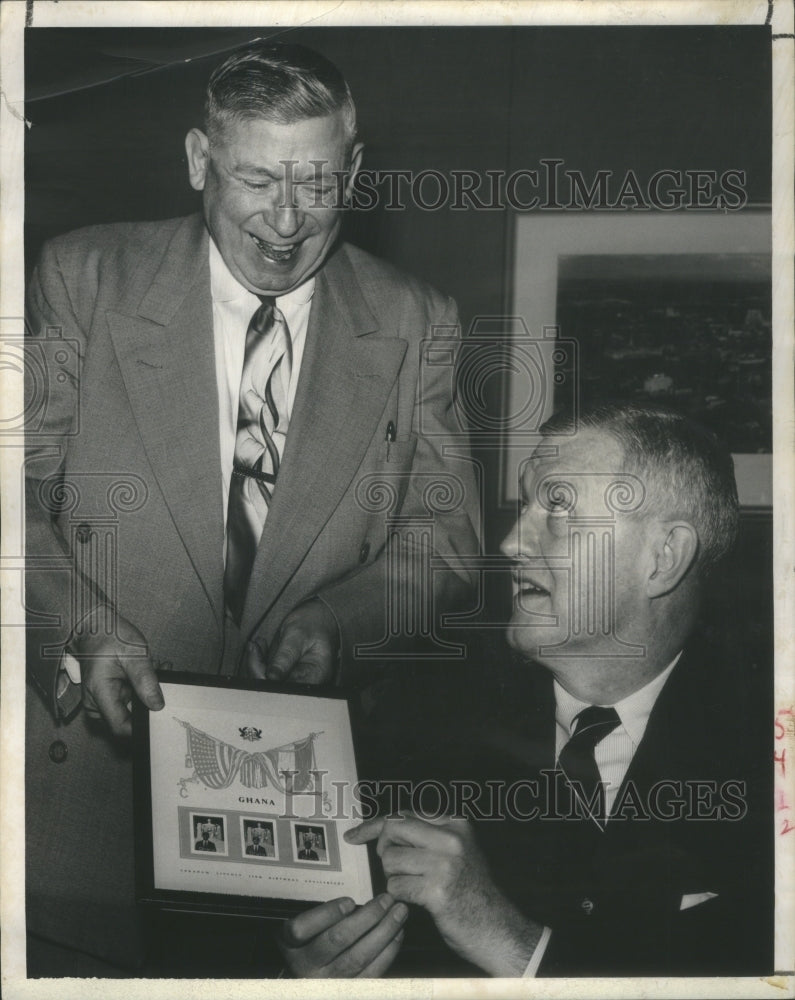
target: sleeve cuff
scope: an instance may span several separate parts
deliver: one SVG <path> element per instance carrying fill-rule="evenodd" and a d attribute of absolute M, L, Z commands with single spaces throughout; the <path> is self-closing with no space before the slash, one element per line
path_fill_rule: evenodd
<path fill-rule="evenodd" d="M 67 720 L 77 710 L 81 703 L 82 694 L 81 685 L 81 674 L 79 662 L 68 652 L 64 652 L 58 670 L 56 681 L 55 700 L 58 716 Z"/>
<path fill-rule="evenodd" d="M 531 957 L 522 975 L 522 978 L 535 978 L 548 945 L 552 933 L 551 928 L 544 926 L 541 936 Z"/>
<path fill-rule="evenodd" d="M 67 652 L 65 652 L 62 659 L 61 665 L 61 669 L 65 671 L 71 683 L 76 685 L 80 685 L 82 681 L 81 674 L 81 670 L 79 662 L 74 656 Z"/>

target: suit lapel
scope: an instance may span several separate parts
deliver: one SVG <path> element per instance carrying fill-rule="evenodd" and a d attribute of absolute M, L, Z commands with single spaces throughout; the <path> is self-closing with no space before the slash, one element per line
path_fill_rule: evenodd
<path fill-rule="evenodd" d="M 223 542 L 223 517 L 218 412 L 207 236 L 200 216 L 187 218 L 174 235 L 163 262 L 135 314 L 108 313 L 109 329 L 141 439 L 174 523 L 220 621 L 222 616 Z"/>
<path fill-rule="evenodd" d="M 317 277 L 299 382 L 278 482 L 253 567 L 241 631 L 247 637 L 276 600 L 342 498 L 362 460 L 406 354 L 407 342 L 392 335 L 374 336 L 379 327 L 363 297 L 351 263 L 343 249 L 329 260 Z"/>
<path fill-rule="evenodd" d="M 622 787 L 631 780 L 645 796 L 648 789 L 663 776 L 668 779 L 687 778 L 694 759 L 699 761 L 705 759 L 701 747 L 706 740 L 705 711 L 704 701 L 697 691 L 697 682 L 702 672 L 698 650 L 692 643 L 682 654 L 659 695 L 650 715 L 644 735 L 627 771 Z"/>

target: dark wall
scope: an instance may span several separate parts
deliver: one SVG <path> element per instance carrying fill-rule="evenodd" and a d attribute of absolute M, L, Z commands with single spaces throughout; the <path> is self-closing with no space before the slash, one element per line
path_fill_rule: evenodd
<path fill-rule="evenodd" d="M 27 119 L 26 260 L 30 267 L 44 238 L 89 223 L 174 216 L 195 210 L 199 202 L 187 182 L 183 138 L 189 128 L 200 123 L 204 83 L 223 52 L 251 38 L 274 35 L 317 48 L 338 65 L 349 80 L 359 111 L 360 134 L 366 145 L 365 165 L 374 170 L 511 170 L 537 168 L 542 158 L 559 158 L 588 178 L 605 169 L 620 177 L 632 170 L 641 183 L 660 169 L 743 170 L 750 203 L 770 202 L 771 150 L 770 32 L 765 28 L 492 28 L 299 29 L 284 33 L 269 29 L 33 29 L 26 36 Z M 349 238 L 428 281 L 457 298 L 465 328 L 474 316 L 501 313 L 508 299 L 510 213 L 498 210 L 428 211 L 408 202 L 404 211 L 353 211 L 345 223 Z M 497 506 L 497 466 L 486 457 L 487 547 L 493 549 L 512 514 Z M 769 582 L 769 521 L 756 521 L 742 544 L 755 555 L 752 577 Z"/>
<path fill-rule="evenodd" d="M 350 82 L 357 103 L 368 168 L 379 170 L 509 170 L 537 168 L 539 159 L 558 157 L 588 177 L 605 168 L 620 176 L 632 169 L 642 181 L 659 169 L 744 169 L 751 202 L 770 202 L 770 45 L 768 28 L 723 28 L 502 28 L 300 29 L 287 33 L 291 39 L 317 48 L 338 64 Z M 183 145 L 184 132 L 200 122 L 203 85 L 220 52 L 253 37 L 277 34 L 271 29 L 164 29 L 33 29 L 26 41 L 27 109 L 27 260 L 31 261 L 44 237 L 94 222 L 166 217 L 191 211 L 198 202 L 187 184 Z M 358 212 L 349 221 L 349 232 L 362 246 L 421 276 L 457 298 L 465 322 L 478 314 L 499 312 L 504 304 L 508 215 L 505 211 L 427 211 L 409 204 L 404 211 Z"/>

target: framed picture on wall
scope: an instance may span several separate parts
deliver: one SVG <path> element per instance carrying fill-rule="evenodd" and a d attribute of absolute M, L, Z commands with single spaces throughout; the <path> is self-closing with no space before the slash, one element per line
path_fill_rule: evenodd
<path fill-rule="evenodd" d="M 772 410 L 771 217 L 766 207 L 732 212 L 681 212 L 648 214 L 590 213 L 518 214 L 514 219 L 513 311 L 526 336 L 515 341 L 517 351 L 526 354 L 531 344 L 545 376 L 543 410 L 536 425 L 561 406 L 576 412 L 581 402 L 603 399 L 671 404 L 712 429 L 726 441 L 734 457 L 741 506 L 749 510 L 772 506 Z M 531 428 L 508 427 L 504 439 L 502 480 L 505 502 L 516 500 L 519 462 L 527 455 Z M 528 387 L 519 356 L 507 374 L 506 396 L 509 413 L 519 412 Z"/>

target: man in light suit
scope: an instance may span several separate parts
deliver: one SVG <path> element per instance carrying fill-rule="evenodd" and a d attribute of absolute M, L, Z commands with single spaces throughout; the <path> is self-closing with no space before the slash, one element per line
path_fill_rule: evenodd
<path fill-rule="evenodd" d="M 400 779 L 454 778 L 479 792 L 431 823 L 417 813 L 371 819 L 345 835 L 351 843 L 377 842 L 388 892 L 363 908 L 335 899 L 286 923 L 282 949 L 294 974 L 310 976 L 380 975 L 387 971 L 411 936 L 411 905 L 429 913 L 449 951 L 432 969 L 435 975 L 552 976 L 766 974 L 773 968 L 771 700 L 769 665 L 716 650 L 698 634 L 699 609 L 706 582 L 734 541 L 739 513 L 731 458 L 712 435 L 682 417 L 654 407 L 607 406 L 583 412 L 577 425 L 563 417 L 550 422 L 523 475 L 521 513 L 502 549 L 513 562 L 514 601 L 506 636 L 519 657 L 517 684 L 495 696 L 495 715 L 467 728 L 466 737 L 435 748 L 432 763 L 400 762 Z M 397 974 L 418 975 L 417 966 L 397 964 Z M 430 808 L 437 814 L 440 794 L 433 793 Z"/>
<path fill-rule="evenodd" d="M 139 924 L 133 901 L 133 818 L 128 750 L 114 738 L 130 734 L 129 700 L 133 692 L 153 711 L 164 706 L 155 667 L 319 683 L 357 677 L 356 646 L 377 644 L 388 635 L 387 598 L 407 577 L 391 568 L 416 557 L 408 542 L 387 547 L 387 515 L 434 516 L 434 592 L 406 597 L 432 602 L 436 613 L 465 593 L 470 582 L 461 570 L 445 572 L 443 559 L 476 552 L 477 496 L 454 411 L 452 366 L 428 364 L 421 343 L 434 335 L 454 354 L 457 318 L 453 301 L 352 246 L 338 244 L 341 193 L 347 193 L 361 162 L 353 102 L 346 82 L 327 60 L 299 46 L 255 45 L 227 60 L 210 78 L 204 130 L 192 129 L 185 142 L 191 183 L 203 196 L 203 215 L 165 221 L 93 227 L 58 238 L 45 246 L 29 287 L 29 334 L 45 359 L 43 373 L 29 364 L 29 392 L 44 378 L 44 418 L 28 428 L 26 464 L 28 667 L 40 697 L 29 697 L 27 724 L 28 925 L 40 944 L 49 940 L 129 968 L 140 960 Z M 38 836 L 37 809 L 64 816 L 57 856 Z M 453 498 L 442 512 L 427 509 L 433 487 Z M 119 860 L 118 830 L 128 838 L 129 857 Z M 242 450 L 254 440 L 260 454 L 249 460 Z M 91 880 L 84 878 L 89 843 L 93 867 Z"/>

